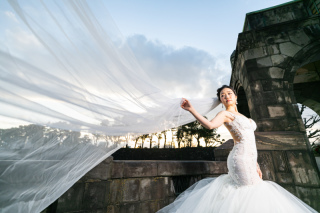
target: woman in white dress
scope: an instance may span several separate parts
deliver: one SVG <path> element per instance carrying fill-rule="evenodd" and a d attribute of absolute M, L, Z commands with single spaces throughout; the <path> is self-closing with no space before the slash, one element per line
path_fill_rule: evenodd
<path fill-rule="evenodd" d="M 197 182 L 176 198 L 174 202 L 158 211 L 158 213 L 179 213 L 262 213 L 288 213 L 317 212 L 312 208 L 276 183 L 269 181 L 263 181 L 261 171 L 257 162 L 257 152 L 254 133 L 256 127 L 256 123 L 238 112 L 236 107 L 237 97 L 236 93 L 232 87 L 225 85 L 218 89 L 217 95 L 222 104 L 225 106 L 226 110 L 219 112 L 210 122 L 196 111 L 188 100 L 184 99 L 181 105 L 182 108 L 190 112 L 205 128 L 214 129 L 224 124 L 231 134 L 234 140 L 234 146 L 228 157 L 227 161 L 228 173 L 215 178 L 207 178 Z"/>

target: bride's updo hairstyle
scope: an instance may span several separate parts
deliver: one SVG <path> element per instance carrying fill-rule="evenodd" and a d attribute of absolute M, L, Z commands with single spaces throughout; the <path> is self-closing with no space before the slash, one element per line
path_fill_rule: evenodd
<path fill-rule="evenodd" d="M 237 95 L 236 91 L 230 86 L 224 85 L 223 86 L 217 89 L 217 96 L 220 102 L 221 100 L 220 99 L 220 95 L 221 91 L 225 88 L 228 88 L 232 90 L 236 97 Z"/>

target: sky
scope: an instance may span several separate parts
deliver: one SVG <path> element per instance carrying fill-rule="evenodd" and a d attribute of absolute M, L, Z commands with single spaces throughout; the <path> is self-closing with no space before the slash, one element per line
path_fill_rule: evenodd
<path fill-rule="evenodd" d="M 170 88 L 166 91 L 174 96 L 191 97 L 212 97 L 216 96 L 216 89 L 224 84 L 229 84 L 231 74 L 230 55 L 235 50 L 238 34 L 242 32 L 246 14 L 250 12 L 270 7 L 284 3 L 289 1 L 277 0 L 243 0 L 221 1 L 193 1 L 189 0 L 185 1 L 140 1 L 119 1 L 105 0 L 104 2 L 109 12 L 122 34 L 127 40 L 130 47 L 132 48 L 143 68 L 148 71 L 150 76 L 154 79 L 158 79 L 158 83 L 161 88 Z M 222 125 L 218 130 L 222 137 L 229 140 L 231 137 L 227 129 Z M 222 110 L 220 107 L 215 112 Z"/>
<path fill-rule="evenodd" d="M 203 98 L 216 96 L 216 89 L 224 84 L 229 84 L 231 73 L 230 56 L 236 46 L 238 34 L 242 32 L 246 14 L 252 12 L 288 2 L 281 0 L 253 0 L 207 1 L 203 0 L 197 1 L 186 0 L 182 1 L 165 0 L 159 1 L 142 0 L 126 1 L 102 0 L 108 14 L 110 14 L 128 46 L 130 47 L 141 66 L 153 80 L 155 84 L 168 94 L 174 97 L 194 97 Z M 10 20 L 14 23 L 18 21 L 8 8 L 2 5 L 3 1 L 0 1 L 0 20 Z M 33 37 L 28 38 L 26 34 L 24 41 L 14 41 L 24 45 L 26 41 L 36 43 Z M 223 136 L 231 137 L 223 127 L 220 131 Z M 14 31 L 9 35 L 14 38 Z M 11 23 L 7 21 L 0 24 Z"/>
<path fill-rule="evenodd" d="M 144 0 L 132 1 L 118 1 L 104 0 L 104 4 L 118 27 L 123 36 L 127 39 L 128 44 L 133 50 L 141 65 L 153 79 L 157 79 L 157 85 L 173 96 L 196 97 L 211 97 L 216 95 L 216 89 L 224 84 L 229 84 L 231 73 L 230 56 L 235 49 L 238 35 L 242 31 L 246 13 L 270 7 L 284 3 L 289 1 L 279 0 L 271 0 L 267 1 L 257 0 L 205 1 L 170 1 L 166 0 L 162 1 L 148 1 Z"/>

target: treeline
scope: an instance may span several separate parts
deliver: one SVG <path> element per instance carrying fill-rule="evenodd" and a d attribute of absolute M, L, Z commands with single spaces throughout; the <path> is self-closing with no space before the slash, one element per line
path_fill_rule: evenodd
<path fill-rule="evenodd" d="M 134 148 L 147 148 L 146 143 L 149 142 L 149 148 L 160 148 L 160 140 L 164 138 L 164 143 L 163 148 L 173 148 L 177 143 L 178 148 L 185 147 L 194 147 L 192 146 L 201 147 L 201 138 L 204 143 L 206 148 L 207 147 L 220 146 L 225 140 L 220 138 L 220 134 L 217 134 L 216 129 L 212 130 L 207 129 L 202 126 L 198 121 L 195 121 L 190 123 L 171 129 L 156 133 L 146 134 L 136 138 Z M 153 137 L 157 137 L 157 141 L 153 141 Z M 169 141 L 168 143 L 168 135 L 172 136 Z M 138 145 L 140 142 L 140 146 Z"/>

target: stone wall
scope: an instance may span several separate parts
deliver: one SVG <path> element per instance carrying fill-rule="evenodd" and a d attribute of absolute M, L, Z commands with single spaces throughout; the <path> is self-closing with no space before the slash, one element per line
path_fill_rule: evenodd
<path fill-rule="evenodd" d="M 113 161 L 112 157 L 101 163 L 82 178 L 63 195 L 49 208 L 45 212 L 69 213 L 73 212 L 108 213 L 152 213 L 172 202 L 176 196 L 189 186 L 202 178 L 216 176 L 227 173 L 226 161 L 130 161 Z"/>
<path fill-rule="evenodd" d="M 319 64 L 320 58 L 320 16 L 310 12 L 308 1 L 298 0 L 278 6 L 249 13 L 246 17 L 244 31 L 239 34 L 236 49 L 231 58 L 232 66 L 232 76 L 229 85 L 242 92 L 238 96 L 245 96 L 246 102 L 239 102 L 239 111 L 257 122 L 256 139 L 259 156 L 258 161 L 262 169 L 264 179 L 275 181 L 313 207 L 320 212 L 320 175 L 313 155 L 310 149 L 310 144 L 306 132 L 297 104 L 302 103 L 320 114 L 320 97 L 317 92 L 319 88 L 319 78 L 300 78 L 304 71 L 311 75 L 311 71 L 307 66 Z M 242 112 L 240 109 L 249 109 Z"/>
<path fill-rule="evenodd" d="M 230 140 L 214 151 L 216 155 L 223 161 L 144 161 L 114 160 L 110 157 L 101 163 L 89 172 L 83 177 L 53 204 L 42 213 L 73 213 L 77 212 L 86 213 L 153 213 L 172 202 L 176 197 L 188 187 L 199 180 L 207 177 L 218 176 L 227 172 L 226 158 L 233 146 L 233 141 Z M 318 187 L 318 182 L 317 175 L 312 166 L 312 160 L 306 150 L 268 150 L 265 145 L 266 149 L 258 152 L 258 162 L 261 168 L 264 180 L 270 180 L 276 182 L 314 208 L 320 211 L 320 190 Z M 273 140 L 285 137 L 282 135 L 272 135 Z M 300 165 L 309 165 L 301 169 Z M 255 136 L 259 139 L 259 133 Z"/>

